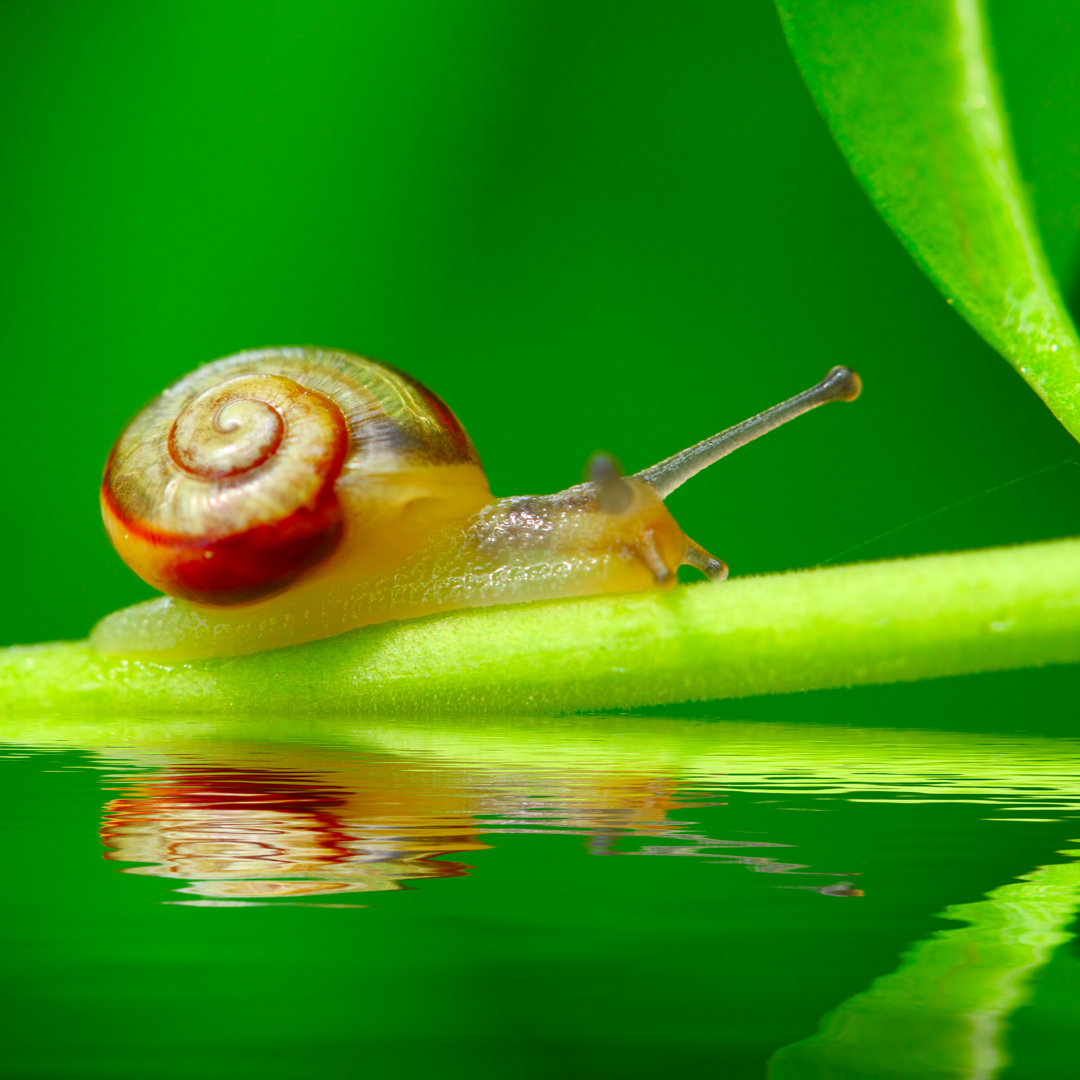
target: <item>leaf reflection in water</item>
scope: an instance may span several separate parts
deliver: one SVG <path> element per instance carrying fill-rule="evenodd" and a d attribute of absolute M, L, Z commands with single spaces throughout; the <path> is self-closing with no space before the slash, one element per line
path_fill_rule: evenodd
<path fill-rule="evenodd" d="M 853 1080 L 869 1076 L 907 1080 L 992 1080 L 1009 1061 L 1004 1044 L 1004 1020 L 1029 998 L 1032 975 L 1047 962 L 1056 947 L 1075 936 L 1066 930 L 1080 910 L 1080 862 L 1041 866 L 1021 879 L 992 890 L 979 902 L 951 905 L 941 916 L 969 925 L 938 931 L 909 948 L 900 966 L 828 1013 L 815 1035 L 777 1051 L 770 1063 L 768 1080 Z"/>

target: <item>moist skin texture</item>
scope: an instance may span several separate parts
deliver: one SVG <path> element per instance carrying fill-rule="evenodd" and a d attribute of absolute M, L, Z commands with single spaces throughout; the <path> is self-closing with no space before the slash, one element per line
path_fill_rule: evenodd
<path fill-rule="evenodd" d="M 372 543 L 348 538 L 338 556 L 275 598 L 235 608 L 212 608 L 165 597 L 109 615 L 92 631 L 91 644 L 101 652 L 169 662 L 250 653 L 335 635 L 359 626 L 457 609 L 548 599 L 672 587 L 689 543 L 652 487 L 634 481 L 632 503 L 619 515 L 603 510 L 595 486 L 587 483 L 552 496 L 518 496 L 495 501 L 461 521 L 435 525 L 423 498 L 410 501 L 399 516 L 404 533 L 411 535 L 428 526 L 426 539 L 415 553 L 393 565 L 393 559 L 371 560 Z M 395 533 L 389 530 L 386 542 L 392 551 Z"/>

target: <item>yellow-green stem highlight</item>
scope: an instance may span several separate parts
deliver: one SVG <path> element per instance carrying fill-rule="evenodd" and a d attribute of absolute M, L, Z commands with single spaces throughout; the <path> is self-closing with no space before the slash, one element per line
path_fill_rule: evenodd
<path fill-rule="evenodd" d="M 560 712 L 711 699 L 909 680 L 1080 660 L 1080 539 L 839 567 L 679 588 L 671 593 L 585 599 L 463 612 L 366 628 L 336 638 L 252 656 L 166 666 L 99 656 L 85 642 L 18 647 L 0 651 L 0 711 L 9 715 L 48 712 L 230 711 L 464 713 Z"/>

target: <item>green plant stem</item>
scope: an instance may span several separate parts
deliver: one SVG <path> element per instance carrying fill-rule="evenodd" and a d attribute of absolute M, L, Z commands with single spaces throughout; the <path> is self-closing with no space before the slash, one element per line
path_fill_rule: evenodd
<path fill-rule="evenodd" d="M 166 666 L 96 654 L 85 642 L 9 648 L 0 652 L 0 710 L 9 715 L 43 712 L 304 712 L 493 713 L 559 712 L 722 698 L 927 678 L 1080 660 L 1080 539 L 855 565 L 684 587 L 674 591 L 465 611 L 360 629 L 335 638 L 263 654 Z"/>
<path fill-rule="evenodd" d="M 1080 438 L 1080 340 L 1048 266 L 1013 149 L 1006 109 L 997 83 L 984 8 L 980 0 L 904 0 L 898 4 L 869 0 L 776 0 L 782 22 L 797 63 L 842 152 L 877 208 L 929 277 L 973 327 L 1016 368 L 1075 438 Z"/>

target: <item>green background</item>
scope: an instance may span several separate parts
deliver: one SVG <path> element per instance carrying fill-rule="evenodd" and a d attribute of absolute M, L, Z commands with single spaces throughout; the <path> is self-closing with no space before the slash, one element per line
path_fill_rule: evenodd
<path fill-rule="evenodd" d="M 771 4 L 688 0 L 672 5 L 497 0 L 232 3 L 21 3 L 0 8 L 0 109 L 5 129 L 0 347 L 6 389 L 0 448 L 7 466 L 0 553 L 6 570 L 0 643 L 83 636 L 101 614 L 151 594 L 111 553 L 97 518 L 97 481 L 113 438 L 144 401 L 199 363 L 248 347 L 309 342 L 363 352 L 414 372 L 449 401 L 475 439 L 497 494 L 550 490 L 576 482 L 588 453 L 603 447 L 637 469 L 805 386 L 838 361 L 858 367 L 867 389 L 859 404 L 812 417 L 729 460 L 676 495 L 671 506 L 687 532 L 743 574 L 855 558 L 1010 542 L 1080 532 L 1076 446 L 1016 375 L 960 321 L 904 254 L 852 179 L 797 75 Z M 1071 291 L 1080 213 L 1080 38 L 1065 0 L 1019 6 L 990 5 L 1021 157 L 1054 265 Z"/>
<path fill-rule="evenodd" d="M 1017 376 L 970 331 L 909 261 L 852 179 L 796 73 L 770 2 L 683 0 L 675 4 L 502 0 L 148 4 L 30 1 L 0 6 L 0 121 L 4 126 L 0 343 L 4 382 L 1 643 L 83 636 L 101 614 L 150 594 L 111 552 L 98 521 L 97 482 L 112 440 L 140 404 L 199 363 L 246 347 L 311 342 L 367 353 L 416 373 L 449 401 L 473 435 L 497 493 L 550 490 L 576 481 L 588 453 L 604 447 L 637 469 L 804 386 L 838 361 L 858 367 L 867 391 L 856 405 L 824 411 L 738 454 L 675 495 L 671 506 L 688 532 L 741 573 L 1080 533 L 1076 446 Z M 901 951 L 944 925 L 934 913 L 1014 879 L 1076 840 L 1075 806 L 1046 810 L 1032 775 L 1033 807 L 901 801 L 821 803 L 814 784 L 776 795 L 681 783 L 688 833 L 796 845 L 773 853 L 822 871 L 858 874 L 867 897 L 850 901 L 777 886 L 792 881 L 690 858 L 591 858 L 585 837 L 500 831 L 492 850 L 464 854 L 474 874 L 372 897 L 369 911 L 174 907 L 176 884 L 103 861 L 98 826 L 152 766 L 133 725 L 116 736 L 120 751 L 13 752 L 4 761 L 0 846 L 15 883 L 2 897 L 9 1067 L 36 1076 L 354 1076 L 372 1072 L 544 1076 L 576 1059 L 598 1076 L 700 1068 L 756 1077 L 770 1048 L 808 1035 L 826 1011 L 896 965 Z M 1053 263 L 1074 298 L 1080 219 L 1080 44 L 1072 0 L 990 4 L 1019 151 Z M 831 720 L 845 752 L 873 725 L 1072 730 L 1079 667 L 702 706 L 694 714 L 705 728 L 721 718 L 805 726 Z M 1047 1077 L 1075 1058 L 1076 945 L 1058 951 L 1014 1029 L 1018 1076 Z M 251 739 L 272 792 L 322 784 L 321 759 L 363 755 L 316 732 L 307 763 L 253 728 L 221 726 L 200 747 L 177 747 L 178 767 L 230 772 L 234 748 Z M 443 766 L 420 755 L 402 758 L 421 798 L 438 785 Z M 462 770 L 467 791 L 520 793 L 521 781 Z M 611 740 L 655 724 L 662 747 L 676 721 L 615 718 Z M 532 792 L 558 813 L 562 776 Z M 1059 739 L 1063 771 L 1079 751 Z M 990 765 L 1012 750 L 989 745 Z"/>

